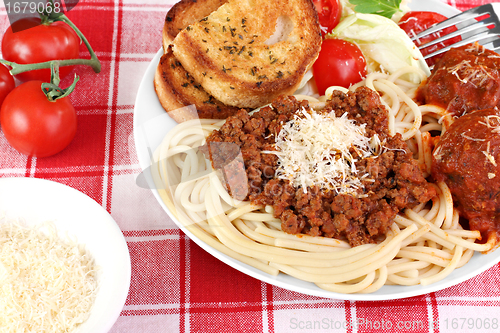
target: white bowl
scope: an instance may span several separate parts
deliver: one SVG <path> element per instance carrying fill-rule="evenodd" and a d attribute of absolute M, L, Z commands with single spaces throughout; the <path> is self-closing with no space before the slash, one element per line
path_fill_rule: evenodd
<path fill-rule="evenodd" d="M 106 210 L 91 198 L 75 189 L 59 183 L 47 180 L 32 178 L 0 178 L 0 212 L 4 214 L 9 218 L 20 218 L 25 224 L 29 226 L 50 221 L 55 224 L 58 232 L 68 234 L 75 237 L 79 243 L 85 244 L 86 248 L 94 258 L 99 269 L 97 274 L 98 290 L 95 301 L 89 318 L 79 326 L 75 333 L 105 333 L 109 331 L 118 317 L 124 305 L 128 293 L 131 276 L 131 266 L 128 248 L 122 233 L 118 226 Z"/>

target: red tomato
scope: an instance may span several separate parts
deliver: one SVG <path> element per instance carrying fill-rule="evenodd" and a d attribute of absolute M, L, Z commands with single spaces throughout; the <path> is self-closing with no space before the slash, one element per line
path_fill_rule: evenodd
<path fill-rule="evenodd" d="M 340 20 L 341 14 L 341 7 L 338 0 L 312 0 L 315 6 L 318 13 L 319 22 L 322 28 L 322 34 L 329 33 L 336 27 Z"/>
<path fill-rule="evenodd" d="M 6 98 L 0 110 L 0 123 L 5 136 L 9 143 L 18 151 L 29 156 L 44 157 L 56 154 L 68 146 L 76 134 L 77 124 L 77 118 L 75 110 L 68 97 L 61 98 L 54 101 L 49 101 L 41 89 L 42 81 L 35 80 L 24 83 L 15 88 Z"/>
<path fill-rule="evenodd" d="M 15 82 L 13 77 L 10 73 L 8 69 L 4 65 L 0 65 L 0 107 L 3 102 L 5 98 L 15 87 Z"/>
<path fill-rule="evenodd" d="M 413 37 L 417 34 L 427 29 L 433 25 L 448 18 L 436 12 L 418 11 L 410 11 L 403 16 L 399 22 L 399 26 L 406 32 L 409 37 Z M 456 31 L 456 27 L 450 27 L 415 41 L 416 46 L 422 45 L 449 33 Z M 459 36 L 446 41 L 423 49 L 421 51 L 424 56 L 461 40 Z M 428 65 L 432 65 L 436 63 L 441 56 L 439 55 L 427 60 Z"/>
<path fill-rule="evenodd" d="M 366 61 L 361 51 L 355 44 L 339 39 L 325 39 L 322 44 L 320 53 L 317 59 L 313 65 L 313 74 L 319 93 L 323 96 L 326 89 L 331 86 L 341 86 L 346 88 L 362 80 L 366 75 Z"/>
<path fill-rule="evenodd" d="M 79 53 L 80 39 L 70 26 L 63 22 L 58 21 L 47 25 L 41 24 L 40 18 L 25 18 L 14 22 L 12 26 L 8 28 L 3 37 L 2 42 L 2 52 L 4 59 L 10 61 L 21 64 L 38 63 L 53 60 L 75 59 L 79 58 Z M 50 69 L 41 69 L 18 74 L 15 77 L 22 81 L 35 80 L 50 81 Z M 59 75 L 61 79 L 69 74 L 74 66 L 65 66 L 60 68 Z"/>

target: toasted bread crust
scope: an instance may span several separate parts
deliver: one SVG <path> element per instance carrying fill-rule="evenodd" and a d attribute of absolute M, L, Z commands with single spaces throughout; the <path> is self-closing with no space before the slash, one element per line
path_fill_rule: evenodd
<path fill-rule="evenodd" d="M 311 0 L 278 0 L 274 1 L 264 0 L 230 0 L 206 18 L 194 23 L 178 33 L 173 42 L 175 56 L 189 73 L 204 87 L 206 91 L 225 104 L 249 108 L 255 108 L 265 104 L 282 94 L 292 94 L 298 87 L 303 76 L 318 56 L 321 45 L 321 33 L 316 10 Z M 276 37 L 276 31 L 281 29 L 284 36 Z M 282 27 L 276 28 L 281 23 Z"/>
<path fill-rule="evenodd" d="M 227 0 L 181 0 L 181 1 L 173 5 L 166 15 L 162 34 L 163 38 L 163 46 L 164 50 L 167 50 L 168 46 L 174 39 L 181 30 L 207 16 L 214 11 L 227 2 Z"/>
<path fill-rule="evenodd" d="M 168 47 L 166 53 L 161 57 L 155 73 L 154 84 L 155 90 L 161 104 L 171 117 L 178 122 L 182 122 L 191 119 L 197 118 L 220 119 L 224 119 L 231 115 L 235 114 L 240 108 L 225 105 L 208 94 L 194 79 L 190 74 L 185 71 L 181 64 L 177 61 L 173 55 L 171 47 Z M 183 108 L 194 104 L 195 114 L 191 109 Z"/>

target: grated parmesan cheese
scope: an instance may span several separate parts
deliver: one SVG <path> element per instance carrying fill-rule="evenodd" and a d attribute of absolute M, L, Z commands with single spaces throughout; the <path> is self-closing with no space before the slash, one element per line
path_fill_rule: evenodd
<path fill-rule="evenodd" d="M 95 276 L 96 268 L 92 259 L 82 246 L 73 241 L 60 239 L 53 223 L 48 223 L 35 227 L 24 227 L 16 222 L 0 223 L 0 327 L 4 333 L 11 332 L 15 333 L 26 332 L 70 332 L 87 319 L 95 298 L 97 283 Z"/>
<path fill-rule="evenodd" d="M 353 120 L 348 119 L 346 113 L 341 117 L 336 117 L 334 113 L 322 114 L 304 108 L 295 115 L 293 119 L 283 125 L 281 130 L 276 139 L 275 147 L 277 151 L 268 151 L 277 155 L 279 160 L 276 172 L 276 177 L 285 180 L 289 180 L 295 188 L 301 187 L 306 194 L 308 187 L 316 185 L 321 188 L 333 190 L 339 193 L 356 193 L 358 189 L 363 189 L 361 178 L 367 175 L 360 175 L 356 167 L 356 160 L 350 152 L 352 148 L 362 158 L 372 156 L 379 147 L 380 142 L 377 136 L 370 138 L 365 135 L 365 125 L 360 126 L 355 124 Z"/>
<path fill-rule="evenodd" d="M 466 139 L 473 141 L 476 141 L 481 142 L 485 141 L 485 139 L 477 138 L 472 137 L 465 134 L 466 133 L 461 133 L 460 135 Z M 467 131 L 470 132 L 470 129 Z"/>
<path fill-rule="evenodd" d="M 473 66 L 470 64 L 470 60 L 462 60 L 461 62 L 451 67 L 447 68 L 448 73 L 453 75 L 460 81 L 465 84 L 468 83 L 472 84 L 475 87 L 482 87 L 486 81 L 487 83 L 488 78 L 495 80 L 495 79 L 490 73 L 485 66 L 481 65 Z"/>
<path fill-rule="evenodd" d="M 479 123 L 488 127 L 488 129 L 490 129 L 492 133 L 500 133 L 500 117 L 496 115 L 490 115 L 483 117 L 485 118 L 485 122 L 479 122 Z"/>
<path fill-rule="evenodd" d="M 488 141 L 487 144 L 487 149 L 486 151 L 482 151 L 482 153 L 486 156 L 487 160 L 488 161 L 496 167 L 497 165 L 496 161 L 493 155 L 490 154 L 490 141 Z"/>
<path fill-rule="evenodd" d="M 479 55 L 485 53 L 486 48 L 482 45 L 476 42 L 471 44 L 464 50 L 467 52 L 476 53 Z"/>

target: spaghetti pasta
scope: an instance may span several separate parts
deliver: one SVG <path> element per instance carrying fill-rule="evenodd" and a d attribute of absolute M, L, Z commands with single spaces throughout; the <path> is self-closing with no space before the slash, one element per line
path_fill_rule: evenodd
<path fill-rule="evenodd" d="M 411 285 L 435 283 L 466 263 L 475 251 L 487 252 L 493 244 L 480 244 L 475 242 L 480 236 L 478 232 L 463 230 L 458 221 L 458 214 L 454 207 L 450 192 L 445 183 L 433 184 L 438 195 L 429 202 L 398 214 L 384 240 L 377 244 L 366 244 L 352 247 L 345 241 L 331 238 L 288 234 L 281 230 L 279 219 L 274 218 L 272 206 L 257 205 L 231 197 L 220 181 L 220 170 L 212 170 L 210 163 L 198 148 L 212 131 L 219 128 L 225 122 L 218 120 L 196 119 L 179 124 L 168 134 L 155 152 L 152 170 L 154 180 L 162 199 L 181 224 L 206 244 L 227 255 L 275 276 L 280 272 L 317 284 L 320 288 L 340 293 L 372 293 L 387 284 Z M 392 74 L 372 73 L 360 84 L 353 86 L 352 91 L 362 84 L 379 92 L 381 99 L 389 111 L 389 128 L 391 136 L 399 132 L 408 144 L 425 175 L 429 175 L 431 158 L 430 131 L 444 131 L 451 121 L 444 110 L 436 106 L 418 105 L 411 99 L 418 85 L 404 79 L 411 73 L 425 77 L 425 73 L 415 72 L 414 67 Z M 321 108 L 336 87 L 332 87 L 321 98 L 305 97 L 315 108 Z"/>

